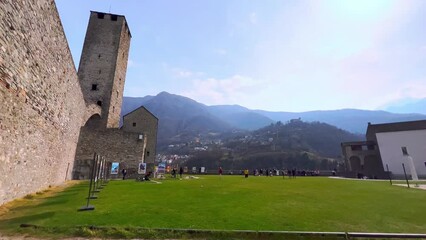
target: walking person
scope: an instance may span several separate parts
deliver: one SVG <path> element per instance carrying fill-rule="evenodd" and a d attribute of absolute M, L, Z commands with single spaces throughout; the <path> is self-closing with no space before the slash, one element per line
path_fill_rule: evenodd
<path fill-rule="evenodd" d="M 180 177 L 181 179 L 184 171 L 182 167 L 180 167 L 179 172 Z"/>
<path fill-rule="evenodd" d="M 222 175 L 223 171 L 222 167 L 219 167 L 219 168 L 218 172 L 220 176 Z"/>
<path fill-rule="evenodd" d="M 177 168 L 173 167 L 172 172 L 172 178 L 176 178 L 176 169 Z"/>
<path fill-rule="evenodd" d="M 124 181 L 127 173 L 127 170 L 126 169 L 122 169 L 122 174 L 123 176 L 122 178 Z"/>

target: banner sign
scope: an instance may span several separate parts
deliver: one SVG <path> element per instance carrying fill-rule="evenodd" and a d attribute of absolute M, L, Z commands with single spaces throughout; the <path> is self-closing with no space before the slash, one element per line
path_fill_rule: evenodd
<path fill-rule="evenodd" d="M 158 164 L 158 168 L 157 172 L 160 173 L 164 174 L 165 172 L 166 167 L 166 163 L 160 163 Z"/>
<path fill-rule="evenodd" d="M 118 174 L 119 172 L 119 163 L 117 162 L 113 162 L 112 165 L 111 170 L 111 174 Z"/>
<path fill-rule="evenodd" d="M 138 172 L 138 174 L 146 174 L 146 163 L 139 163 Z"/>

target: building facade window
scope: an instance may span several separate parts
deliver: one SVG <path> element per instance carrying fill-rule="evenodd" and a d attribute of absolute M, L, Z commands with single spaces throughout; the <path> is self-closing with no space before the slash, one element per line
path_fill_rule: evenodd
<path fill-rule="evenodd" d="M 408 152 L 407 147 L 401 147 L 402 152 L 404 156 L 408 156 L 409 155 Z"/>

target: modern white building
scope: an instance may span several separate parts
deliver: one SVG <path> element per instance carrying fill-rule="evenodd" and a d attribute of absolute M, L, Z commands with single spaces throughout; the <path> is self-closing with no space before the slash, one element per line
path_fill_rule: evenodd
<path fill-rule="evenodd" d="M 417 174 L 421 177 L 426 177 L 426 120 L 417 121 L 401 122 L 381 124 L 373 124 L 369 123 L 366 134 L 367 141 L 363 142 L 354 142 L 342 143 L 342 150 L 346 164 L 346 174 L 353 177 L 363 175 L 368 177 L 377 176 L 384 178 L 383 174 L 387 169 L 395 175 L 400 175 L 404 174 L 403 165 L 404 164 L 407 174 L 410 175 L 413 168 L 412 163 Z M 364 144 L 369 147 L 363 147 Z M 380 161 L 380 166 L 377 165 Z"/>
<path fill-rule="evenodd" d="M 410 169 L 408 157 L 403 155 L 403 147 L 407 150 L 408 155 L 412 157 L 417 174 L 425 176 L 426 172 L 426 120 L 416 121 L 381 124 L 369 124 L 366 135 L 367 139 L 377 142 L 379 148 L 381 160 L 385 170 L 386 170 L 386 163 L 388 166 L 390 171 L 394 174 L 404 174 L 402 164 L 404 163 L 407 173 L 410 174 Z"/>

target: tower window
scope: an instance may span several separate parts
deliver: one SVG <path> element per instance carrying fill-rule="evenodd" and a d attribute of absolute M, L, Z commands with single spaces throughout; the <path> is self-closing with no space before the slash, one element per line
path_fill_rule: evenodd
<path fill-rule="evenodd" d="M 97 105 L 102 106 L 102 101 L 97 101 Z"/>
<path fill-rule="evenodd" d="M 99 70 L 98 73 L 101 74 L 101 70 Z"/>
<path fill-rule="evenodd" d="M 101 54 L 98 54 L 98 58 L 102 57 L 101 56 Z"/>
<path fill-rule="evenodd" d="M 98 84 L 92 84 L 92 86 L 91 90 L 93 91 L 97 91 L 98 89 Z"/>
<path fill-rule="evenodd" d="M 407 147 L 401 147 L 403 155 L 406 156 L 410 155 L 408 153 Z"/>
<path fill-rule="evenodd" d="M 113 21 L 117 21 L 118 18 L 117 15 L 111 15 L 111 20 Z"/>
<path fill-rule="evenodd" d="M 97 17 L 100 19 L 104 19 L 104 13 L 97 13 Z"/>
<path fill-rule="evenodd" d="M 136 122 L 133 122 L 132 126 L 133 124 L 133 127 L 136 127 Z"/>
<path fill-rule="evenodd" d="M 150 154 L 149 150 L 148 152 L 147 150 L 146 155 L 149 156 Z"/>

